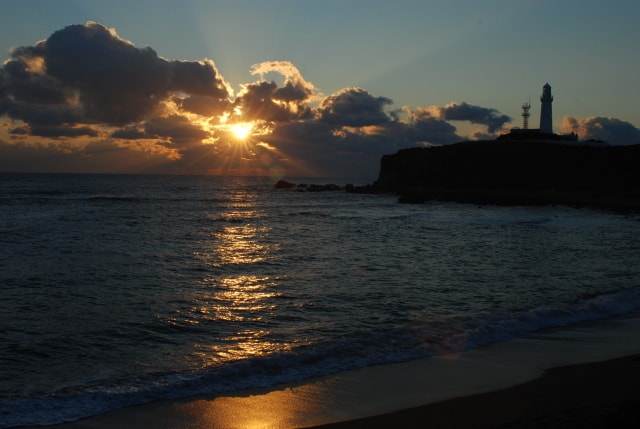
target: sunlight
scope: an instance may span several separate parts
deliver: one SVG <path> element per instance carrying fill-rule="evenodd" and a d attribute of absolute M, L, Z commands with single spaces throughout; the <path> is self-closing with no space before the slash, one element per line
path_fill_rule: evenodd
<path fill-rule="evenodd" d="M 235 137 L 240 140 L 244 140 L 248 138 L 252 134 L 253 128 L 253 123 L 247 122 L 242 123 L 236 123 L 229 125 L 229 128 Z"/>

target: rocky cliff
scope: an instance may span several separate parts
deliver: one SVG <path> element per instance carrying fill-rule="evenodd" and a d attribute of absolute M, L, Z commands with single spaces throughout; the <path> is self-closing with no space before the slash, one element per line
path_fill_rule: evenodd
<path fill-rule="evenodd" d="M 471 141 L 448 145 L 407 149 L 383 157 L 378 179 L 374 185 L 378 190 L 397 192 L 404 201 L 417 202 L 436 199 L 483 203 L 516 204 L 564 204 L 634 210 L 640 209 L 640 145 L 628 146 L 602 146 L 568 145 L 528 141 Z"/>

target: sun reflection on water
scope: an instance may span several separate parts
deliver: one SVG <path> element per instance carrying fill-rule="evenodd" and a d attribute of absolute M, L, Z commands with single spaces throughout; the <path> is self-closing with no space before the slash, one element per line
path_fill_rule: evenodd
<path fill-rule="evenodd" d="M 241 275 L 236 277 L 228 277 L 220 280 L 209 297 L 210 309 L 214 315 L 216 320 L 235 321 L 252 321 L 254 322 L 262 320 L 267 312 L 276 309 L 275 303 L 269 304 L 270 299 L 279 296 L 276 291 L 268 290 L 277 286 L 267 277 L 262 277 Z"/>
<path fill-rule="evenodd" d="M 267 258 L 271 250 L 268 246 L 260 242 L 260 235 L 269 232 L 266 227 L 257 227 L 253 225 L 235 225 L 233 226 L 226 226 L 214 233 L 218 245 L 209 256 L 213 258 L 209 262 L 214 266 L 220 266 L 232 264 L 250 264 L 262 262 Z"/>
<path fill-rule="evenodd" d="M 265 224 L 263 215 L 258 208 L 257 194 L 249 192 L 244 188 L 231 195 L 227 207 L 209 215 L 211 231 L 208 241 L 201 243 L 194 256 L 207 273 L 202 279 L 198 293 L 190 299 L 192 306 L 184 316 L 206 324 L 220 323 L 220 333 L 227 333 L 217 337 L 214 343 L 193 344 L 193 354 L 205 366 L 280 353 L 292 348 L 296 345 L 286 342 L 272 333 L 273 317 L 278 312 L 278 299 L 282 294 L 278 289 L 280 280 L 270 272 L 265 273 L 261 268 L 275 257 L 279 249 L 277 245 L 269 242 L 270 226 Z"/>

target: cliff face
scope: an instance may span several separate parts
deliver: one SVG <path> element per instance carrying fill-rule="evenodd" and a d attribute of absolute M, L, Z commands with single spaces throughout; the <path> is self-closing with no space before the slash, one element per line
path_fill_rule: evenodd
<path fill-rule="evenodd" d="M 451 195 L 496 196 L 500 194 L 502 199 L 508 199 L 508 194 L 517 197 L 546 195 L 548 200 L 552 195 L 556 199 L 548 202 L 561 202 L 564 197 L 580 195 L 583 200 L 596 197 L 623 198 L 640 207 L 640 145 L 630 146 L 604 146 L 600 147 L 556 144 L 528 141 L 475 141 L 435 147 L 406 149 L 382 158 L 380 172 L 376 185 L 379 190 L 396 192 L 402 195 L 416 195 L 421 199 L 462 199 Z"/>

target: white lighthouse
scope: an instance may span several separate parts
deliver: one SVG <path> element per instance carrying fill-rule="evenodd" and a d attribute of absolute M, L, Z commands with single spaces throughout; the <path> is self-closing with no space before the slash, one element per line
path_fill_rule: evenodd
<path fill-rule="evenodd" d="M 575 144 L 578 140 L 578 135 L 574 133 L 558 135 L 553 132 L 552 115 L 552 107 L 553 97 L 551 94 L 551 86 L 547 82 L 543 87 L 542 95 L 540 97 L 541 104 L 540 121 L 540 127 L 537 129 L 528 129 L 531 106 L 529 102 L 523 104 L 522 108 L 523 128 L 511 128 L 508 134 L 502 134 L 496 140 L 519 141 L 535 141 L 551 143 L 570 144 Z"/>
<path fill-rule="evenodd" d="M 543 91 L 540 99 L 541 103 L 540 124 L 540 132 L 552 134 L 553 133 L 552 120 L 552 105 L 553 97 L 551 94 L 551 86 L 547 82 L 543 87 Z"/>

